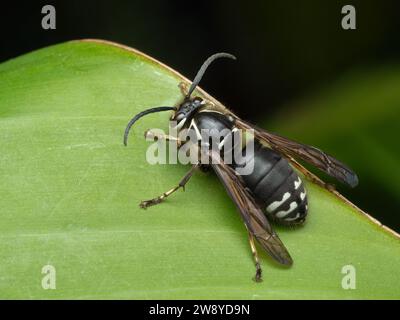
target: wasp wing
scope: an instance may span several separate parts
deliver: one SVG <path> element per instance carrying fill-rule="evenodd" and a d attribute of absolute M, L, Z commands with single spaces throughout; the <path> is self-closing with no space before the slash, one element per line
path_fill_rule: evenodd
<path fill-rule="evenodd" d="M 358 183 L 358 177 L 352 170 L 343 163 L 315 147 L 299 143 L 273 133 L 268 132 L 265 130 L 252 125 L 236 117 L 236 124 L 239 128 L 248 130 L 250 129 L 254 130 L 254 137 L 265 142 L 273 149 L 285 155 L 290 159 L 291 157 L 303 160 L 313 165 L 324 172 L 342 182 L 347 184 L 352 187 L 355 187 Z"/>
<path fill-rule="evenodd" d="M 284 245 L 272 228 L 267 219 L 264 213 L 260 208 L 251 194 L 245 189 L 240 177 L 236 175 L 233 169 L 222 162 L 211 165 L 231 198 L 239 210 L 246 227 L 268 254 L 278 262 L 284 265 L 291 265 L 293 261 Z"/>

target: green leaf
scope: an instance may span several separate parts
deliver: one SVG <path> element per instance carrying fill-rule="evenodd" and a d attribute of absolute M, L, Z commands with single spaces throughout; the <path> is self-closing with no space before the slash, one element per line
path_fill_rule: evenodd
<path fill-rule="evenodd" d="M 375 223 L 357 209 L 348 205 L 329 192 L 307 182 L 310 210 L 306 225 L 297 229 L 275 228 L 294 259 L 293 268 L 278 267 L 266 254 L 260 253 L 265 277 L 262 283 L 253 282 L 254 267 L 245 229 L 235 208 L 221 185 L 212 174 L 197 173 L 188 184 L 185 192 L 179 192 L 161 205 L 142 210 L 138 206 L 140 200 L 151 198 L 175 185 L 188 169 L 182 165 L 151 165 L 146 162 L 145 154 L 149 143 L 144 140 L 143 133 L 148 128 L 167 128 L 168 113 L 153 114 L 140 121 L 132 130 L 128 147 L 123 147 L 122 138 L 125 126 L 133 115 L 147 107 L 176 104 L 182 97 L 177 85 L 183 78 L 171 69 L 134 50 L 110 43 L 95 41 L 74 41 L 36 51 L 0 65 L 0 128 L 1 140 L 0 171 L 1 244 L 0 249 L 0 298 L 229 298 L 247 299 L 322 298 L 400 298 L 397 274 L 400 264 L 400 245 L 398 236 Z M 41 268 L 50 264 L 56 268 L 56 290 L 43 290 Z M 356 271 L 356 290 L 342 289 L 342 267 L 353 265 Z"/>

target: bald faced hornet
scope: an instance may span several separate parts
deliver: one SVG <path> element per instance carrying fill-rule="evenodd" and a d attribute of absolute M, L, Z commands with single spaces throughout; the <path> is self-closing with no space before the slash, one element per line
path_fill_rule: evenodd
<path fill-rule="evenodd" d="M 296 159 L 307 162 L 340 181 L 354 188 L 358 183 L 357 175 L 345 165 L 317 148 L 299 143 L 257 127 L 241 119 L 229 110 L 197 96 L 191 97 L 209 65 L 218 58 L 225 58 L 236 59 L 233 55 L 226 53 L 216 53 L 208 58 L 202 65 L 188 91 L 185 85 L 181 85 L 184 95 L 183 101 L 176 107 L 165 106 L 148 109 L 134 116 L 127 126 L 124 135 L 124 144 L 126 145 L 130 128 L 139 118 L 151 113 L 165 111 L 174 111 L 170 120 L 176 121 L 176 130 L 190 129 L 199 132 L 204 129 L 216 129 L 218 133 L 224 130 L 230 132 L 241 130 L 253 130 L 253 152 L 246 154 L 247 144 L 243 146 L 242 150 L 245 155 L 245 160 L 252 163 L 253 167 L 251 174 L 242 175 L 238 173 L 239 164 L 235 162 L 226 163 L 218 151 L 206 148 L 198 149 L 202 154 L 206 153 L 206 159 L 216 160 L 205 164 L 200 162 L 193 164 L 190 170 L 182 179 L 178 185 L 153 199 L 142 201 L 139 207 L 144 208 L 160 203 L 177 190 L 184 187 L 197 168 L 211 167 L 218 177 L 232 200 L 235 204 L 248 231 L 250 245 L 255 262 L 256 270 L 254 281 L 261 281 L 261 269 L 254 239 L 278 263 L 288 266 L 292 265 L 293 261 L 287 250 L 271 226 L 269 219 L 286 225 L 301 224 L 305 221 L 308 210 L 307 194 L 302 181 L 294 168 L 302 172 L 304 176 L 327 188 L 327 185 L 302 166 Z M 167 140 L 175 140 L 179 147 L 190 142 L 182 141 L 176 137 L 156 134 L 148 131 L 146 136 Z"/>

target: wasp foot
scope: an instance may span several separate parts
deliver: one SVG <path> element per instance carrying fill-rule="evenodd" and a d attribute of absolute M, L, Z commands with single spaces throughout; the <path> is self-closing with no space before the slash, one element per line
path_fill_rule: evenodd
<path fill-rule="evenodd" d="M 183 82 L 180 82 L 178 85 L 178 86 L 180 90 L 184 97 L 185 95 L 185 98 L 188 92 L 188 87 L 189 87 L 187 83 Z"/>
<path fill-rule="evenodd" d="M 258 283 L 263 281 L 262 278 L 262 270 L 258 262 L 256 265 L 256 273 L 253 279 L 255 282 L 259 282 Z"/>
<path fill-rule="evenodd" d="M 141 201 L 139 205 L 141 207 L 139 208 L 146 209 L 148 207 L 159 204 L 160 203 L 164 200 L 163 199 L 162 197 L 156 197 L 158 198 L 153 198 L 155 199 Z"/>

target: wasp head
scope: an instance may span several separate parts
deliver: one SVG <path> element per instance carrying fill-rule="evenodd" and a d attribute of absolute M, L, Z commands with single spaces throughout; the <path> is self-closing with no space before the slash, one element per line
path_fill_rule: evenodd
<path fill-rule="evenodd" d="M 177 107 L 179 108 L 167 106 L 156 107 L 145 110 L 135 115 L 129 122 L 125 130 L 124 137 L 124 144 L 127 145 L 128 136 L 130 129 L 137 120 L 144 116 L 148 114 L 157 112 L 174 110 L 175 112 L 171 119 L 177 122 L 177 128 L 178 130 L 182 128 L 184 124 L 189 122 L 201 106 L 205 105 L 205 102 L 200 97 L 191 98 L 191 95 L 204 75 L 204 73 L 208 67 L 215 59 L 222 58 L 227 58 L 236 59 L 233 55 L 226 53 L 216 53 L 208 58 L 203 64 L 199 70 L 189 89 L 188 93 L 185 97 L 184 101 Z"/>
<path fill-rule="evenodd" d="M 200 97 L 196 97 L 194 98 L 187 98 L 178 106 L 177 110 L 173 116 L 171 118 L 172 121 L 176 121 L 177 123 L 177 127 L 178 129 L 182 128 L 184 124 L 189 122 L 198 111 L 201 107 L 205 105 L 205 102 Z"/>

